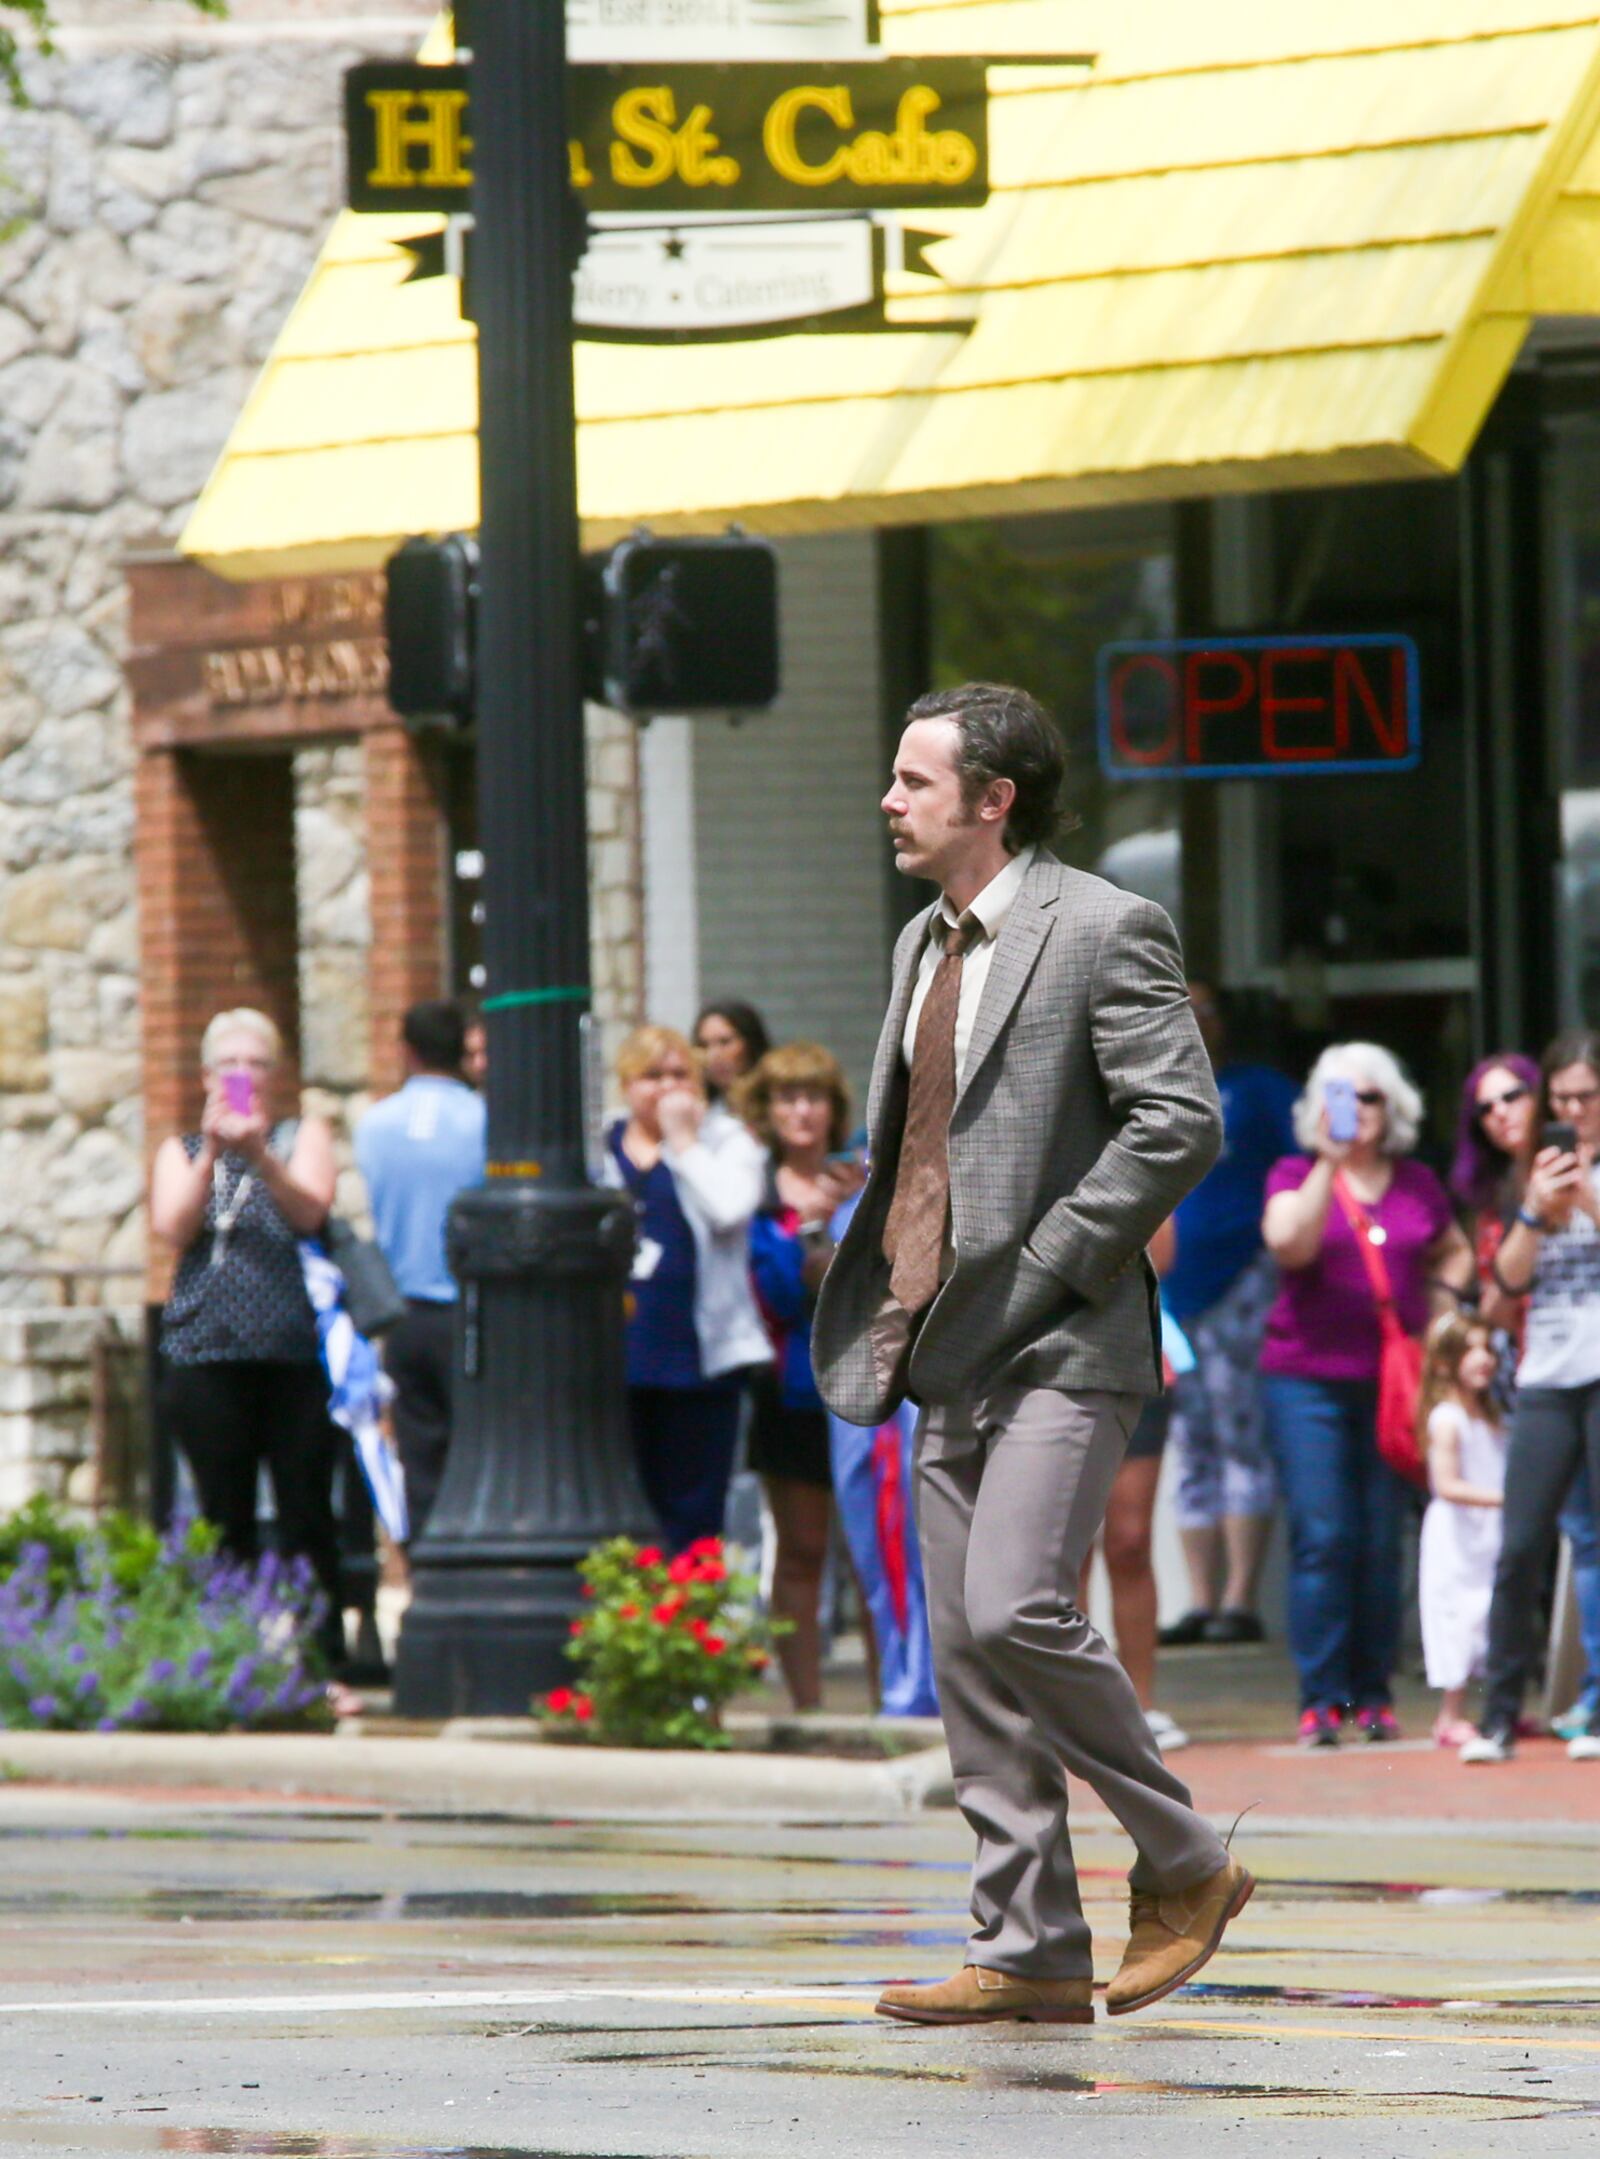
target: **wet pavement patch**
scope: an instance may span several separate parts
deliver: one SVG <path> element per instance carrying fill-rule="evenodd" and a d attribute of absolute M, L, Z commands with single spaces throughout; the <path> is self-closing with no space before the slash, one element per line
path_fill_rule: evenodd
<path fill-rule="evenodd" d="M 216 2127 L 175 2128 L 120 2121 L 66 2124 L 30 2115 L 0 2115 L 0 2140 L 9 2140 L 12 2130 L 24 2133 L 31 2150 L 91 2153 L 182 2153 L 256 2155 L 258 2159 L 570 2159 L 570 2154 L 545 2148 L 427 2142 L 356 2135 L 304 2133 Z M 592 2159 L 660 2159 L 660 2155 L 620 2152 L 592 2155 Z"/>

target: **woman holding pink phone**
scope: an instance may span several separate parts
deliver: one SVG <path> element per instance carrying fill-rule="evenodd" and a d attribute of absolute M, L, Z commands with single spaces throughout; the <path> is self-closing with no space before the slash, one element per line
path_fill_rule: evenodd
<path fill-rule="evenodd" d="M 323 1119 L 273 1117 L 272 1090 L 282 1048 L 278 1030 L 264 1013 L 241 1007 L 213 1017 L 200 1046 L 205 1098 L 199 1131 L 163 1140 L 152 1168 L 151 1229 L 180 1254 L 163 1316 L 160 1408 L 190 1466 L 204 1517 L 218 1529 L 224 1550 L 246 1562 L 257 1554 L 256 1495 L 259 1466 L 265 1461 L 272 1479 L 281 1553 L 308 1559 L 329 1603 L 320 1641 L 331 1666 L 343 1660 L 338 1540 L 331 1492 L 339 1436 L 328 1414 L 328 1390 L 297 1243 L 323 1228 L 336 1187 L 332 1134 Z"/>
<path fill-rule="evenodd" d="M 1301 1685 L 1300 1740 L 1310 1747 L 1336 1746 L 1348 1721 L 1370 1742 L 1399 1736 L 1390 1695 L 1401 1613 L 1399 1545 L 1403 1495 L 1400 1479 L 1379 1454 L 1376 1434 L 1381 1336 L 1373 1276 L 1358 1239 L 1380 1254 L 1401 1325 L 1413 1337 L 1424 1332 L 1433 1302 L 1449 1303 L 1473 1281 L 1473 1253 L 1434 1174 L 1409 1158 L 1421 1125 L 1422 1099 L 1392 1054 L 1373 1043 L 1354 1042 L 1333 1046 L 1319 1058 L 1292 1115 L 1302 1153 L 1281 1160 L 1268 1175 L 1262 1237 L 1281 1269 L 1279 1294 L 1268 1317 L 1261 1360 L 1264 1411 L 1285 1500 L 1290 1536 L 1289 1633 Z"/>

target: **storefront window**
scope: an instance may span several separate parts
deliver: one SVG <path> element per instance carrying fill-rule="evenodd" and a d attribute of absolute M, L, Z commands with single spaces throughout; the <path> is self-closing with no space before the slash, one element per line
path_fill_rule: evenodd
<path fill-rule="evenodd" d="M 1064 859 L 1160 902 L 1181 924 L 1182 856 L 1178 788 L 1173 782 L 1110 783 L 1098 767 L 1094 709 L 1095 659 L 1100 646 L 1115 640 L 1167 637 L 1175 633 L 1175 564 L 1171 513 L 1164 506 L 1032 517 L 935 527 L 930 534 L 932 677 L 939 688 L 974 679 L 1016 682 L 1048 706 L 1064 735 L 1068 760 L 1067 802 L 1081 823 L 1056 843 Z"/>

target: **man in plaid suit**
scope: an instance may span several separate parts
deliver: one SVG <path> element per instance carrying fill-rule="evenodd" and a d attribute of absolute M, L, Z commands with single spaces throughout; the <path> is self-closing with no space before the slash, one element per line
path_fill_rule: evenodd
<path fill-rule="evenodd" d="M 1162 1761 L 1125 1674 L 1074 1598 L 1141 1400 L 1160 1388 L 1159 1320 L 1145 1243 L 1216 1158 L 1222 1132 L 1216 1088 L 1188 1001 L 1177 935 L 1159 907 L 1060 863 L 1043 844 L 1055 828 L 1065 764 L 1055 728 L 1026 692 L 979 682 L 913 704 L 883 803 L 901 872 L 933 880 L 941 895 L 902 932 L 868 1101 L 870 1179 L 822 1287 L 813 1333 L 814 1368 L 829 1408 L 858 1425 L 880 1424 L 907 1395 L 919 1406 L 917 1500 L 937 1676 L 960 1805 L 977 1838 L 968 1961 L 951 1981 L 886 1989 L 879 2011 L 913 2022 L 1092 2021 L 1090 1949 L 1067 1828 L 1066 1769 L 1084 1778 L 1134 1839 L 1131 1940 L 1106 2002 L 1114 2015 L 1159 2000 L 1205 1964 L 1254 1887 Z"/>

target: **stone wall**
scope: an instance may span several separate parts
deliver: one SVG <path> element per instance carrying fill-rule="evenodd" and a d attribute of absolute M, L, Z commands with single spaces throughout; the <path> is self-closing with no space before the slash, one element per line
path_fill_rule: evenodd
<path fill-rule="evenodd" d="M 135 1504 L 143 1495 L 143 1444 L 142 1316 L 137 1311 L 0 1311 L 0 1514 L 5 1514 L 39 1494 L 80 1507 Z"/>
<path fill-rule="evenodd" d="M 31 111 L 4 114 L 0 221 L 17 220 L 0 249 L 0 1303 L 46 1301 L 53 1284 L 18 1271 L 48 1261 L 138 1266 L 143 1243 L 130 750 L 123 683 L 124 553 L 174 537 L 311 265 L 341 192 L 340 74 L 360 57 L 413 52 L 429 16 L 342 0 L 322 7 L 285 0 L 237 0 L 222 24 L 152 0 L 71 8 L 57 57 L 26 62 Z M 347 783 L 335 758 L 302 792 L 307 886 L 322 929 L 309 968 L 336 974 L 355 900 L 340 878 Z"/>

